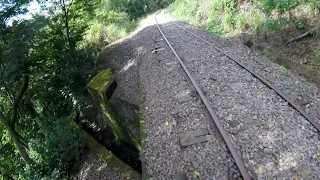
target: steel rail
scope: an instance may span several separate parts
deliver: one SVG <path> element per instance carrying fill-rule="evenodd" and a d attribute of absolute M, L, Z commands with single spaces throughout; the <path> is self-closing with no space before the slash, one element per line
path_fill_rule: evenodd
<path fill-rule="evenodd" d="M 157 15 L 160 11 L 155 15 L 155 20 L 158 28 L 161 34 L 172 51 L 176 57 L 190 80 L 195 88 L 201 99 L 204 104 L 217 127 L 225 142 L 230 152 L 233 157 L 240 172 L 244 180 L 250 180 L 252 179 L 247 170 L 245 166 L 243 161 L 237 152 L 236 148 L 235 148 L 230 139 L 226 131 L 223 127 L 218 117 L 210 105 L 207 99 L 200 88 L 198 84 L 193 77 L 189 71 L 186 66 L 177 53 L 170 43 L 161 29 L 156 17 Z"/>
<path fill-rule="evenodd" d="M 211 43 L 197 35 L 190 31 L 173 21 L 171 22 L 175 24 L 175 25 L 184 30 L 190 34 L 201 40 L 215 49 L 223 54 L 227 57 L 246 70 L 268 87 L 273 90 L 281 97 L 286 101 L 304 117 L 320 132 L 320 125 L 297 104 L 282 91 L 270 83 L 265 79 L 253 70 L 247 66 L 242 63 L 231 55 L 225 52 L 221 49 L 216 46 L 215 44 Z"/>

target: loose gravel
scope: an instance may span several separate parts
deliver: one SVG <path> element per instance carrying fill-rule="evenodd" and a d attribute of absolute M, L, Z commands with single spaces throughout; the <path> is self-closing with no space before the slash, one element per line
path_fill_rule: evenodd
<path fill-rule="evenodd" d="M 182 149 L 179 144 L 179 134 L 185 132 L 199 128 L 210 128 L 207 118 L 200 100 L 193 90 L 180 66 L 155 27 L 153 32 L 157 32 L 152 39 L 153 41 L 146 44 L 148 48 L 147 52 L 152 52 L 155 47 L 160 47 L 161 51 L 150 53 L 144 58 L 140 65 L 140 74 L 141 86 L 144 91 L 144 118 L 146 130 L 146 147 L 144 152 L 148 171 L 148 176 L 154 179 L 173 179 L 179 171 L 187 172 L 188 178 L 193 179 L 197 179 L 197 171 L 203 179 L 226 179 L 230 176 L 239 177 L 236 167 L 224 144 L 219 142 L 214 136 L 210 142 L 193 145 Z M 178 96 L 187 91 L 192 92 L 192 100 L 185 102 L 179 102 Z"/>

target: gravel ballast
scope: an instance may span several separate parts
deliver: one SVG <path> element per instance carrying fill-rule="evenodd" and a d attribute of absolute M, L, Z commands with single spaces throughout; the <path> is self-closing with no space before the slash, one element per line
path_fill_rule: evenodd
<path fill-rule="evenodd" d="M 146 140 L 146 147 L 144 152 L 148 171 L 147 174 L 154 179 L 173 179 L 179 171 L 187 172 L 187 176 L 191 179 L 200 174 L 201 179 L 224 179 L 230 176 L 239 176 L 234 163 L 224 144 L 218 141 L 214 136 L 210 142 L 192 145 L 182 149 L 179 143 L 179 134 L 199 128 L 208 128 L 210 127 L 202 104 L 175 58 L 155 27 L 154 26 L 155 33 L 153 41 L 146 45 L 151 49 L 147 50 L 148 53 L 140 64 L 140 75 L 141 87 L 144 93 L 143 99 L 145 130 L 147 135 Z M 160 51 L 156 52 L 153 51 L 154 47 L 159 47 Z M 191 99 L 186 92 L 190 92 Z"/>

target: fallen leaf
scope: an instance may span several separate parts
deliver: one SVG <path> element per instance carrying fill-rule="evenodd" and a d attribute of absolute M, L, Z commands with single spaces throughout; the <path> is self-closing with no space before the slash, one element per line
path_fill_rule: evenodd
<path fill-rule="evenodd" d="M 318 152 L 317 155 L 318 156 L 320 157 L 320 152 Z"/>
<path fill-rule="evenodd" d="M 263 167 L 261 165 L 259 168 L 259 172 L 262 176 L 263 172 Z"/>
<path fill-rule="evenodd" d="M 196 171 L 194 171 L 194 173 L 199 179 L 200 177 L 200 173 Z"/>
<path fill-rule="evenodd" d="M 169 122 L 166 122 L 165 125 L 168 126 L 169 124 Z"/>
<path fill-rule="evenodd" d="M 300 180 L 299 176 L 296 175 L 295 178 L 295 180 Z"/>
<path fill-rule="evenodd" d="M 303 152 L 302 154 L 301 152 L 301 156 L 304 156 Z"/>

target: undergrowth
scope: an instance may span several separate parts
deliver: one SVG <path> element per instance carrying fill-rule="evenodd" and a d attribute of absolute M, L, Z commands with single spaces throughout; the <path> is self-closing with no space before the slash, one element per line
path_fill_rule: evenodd
<path fill-rule="evenodd" d="M 261 27 L 266 30 L 269 30 L 274 33 L 279 32 L 280 28 L 286 24 L 292 22 L 296 24 L 298 28 L 305 28 L 305 26 L 301 20 L 301 16 L 308 14 L 315 14 L 319 13 L 320 1 L 316 0 L 281 0 L 277 1 L 273 0 L 259 0 L 251 1 L 229 0 L 177 0 L 171 4 L 169 8 L 173 15 L 180 20 L 185 21 L 194 25 L 197 25 L 202 27 L 214 34 L 225 36 L 233 36 L 242 32 L 247 32 L 254 33 Z"/>
<path fill-rule="evenodd" d="M 85 42 L 90 46 L 94 46 L 97 48 L 102 48 L 106 45 L 112 42 L 125 37 L 136 28 L 136 24 L 135 20 L 130 20 L 128 14 L 124 12 L 119 12 L 111 10 L 112 11 L 100 10 L 99 10 L 97 15 L 97 19 L 92 20 L 90 27 L 87 31 L 85 37 Z"/>

